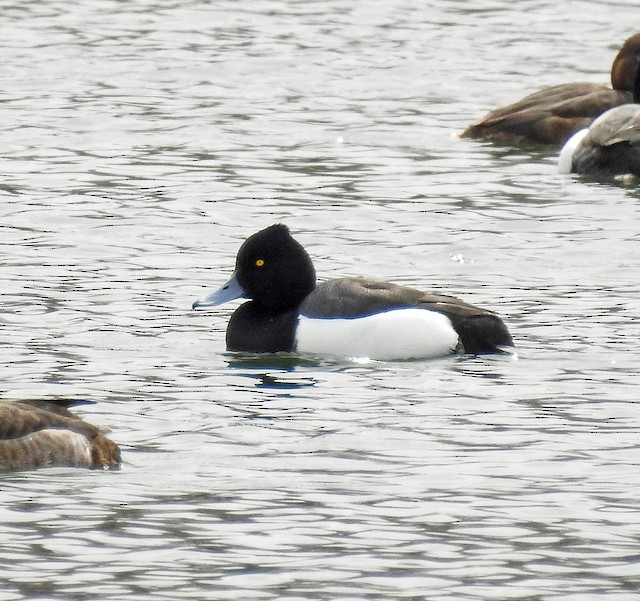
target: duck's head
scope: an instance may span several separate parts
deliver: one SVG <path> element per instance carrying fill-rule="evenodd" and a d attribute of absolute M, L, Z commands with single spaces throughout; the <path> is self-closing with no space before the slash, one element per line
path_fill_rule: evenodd
<path fill-rule="evenodd" d="M 628 38 L 621 47 L 613 63 L 611 73 L 611 81 L 613 89 L 629 91 L 633 94 L 634 102 L 640 102 L 640 32 Z"/>
<path fill-rule="evenodd" d="M 247 298 L 268 309 L 282 311 L 297 307 L 315 287 L 315 271 L 311 259 L 305 250 L 291 235 L 287 227 L 282 224 L 275 224 L 250 236 L 242 245 L 237 254 L 235 268 L 231 277 L 219 290 L 195 302 L 193 308 L 218 305 L 236 298 Z"/>

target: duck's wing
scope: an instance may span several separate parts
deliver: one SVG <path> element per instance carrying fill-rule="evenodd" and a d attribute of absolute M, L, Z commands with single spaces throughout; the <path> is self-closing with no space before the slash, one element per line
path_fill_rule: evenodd
<path fill-rule="evenodd" d="M 513 340 L 506 326 L 499 316 L 493 312 L 462 301 L 454 297 L 443 295 L 425 293 L 420 302 L 419 306 L 443 313 L 448 317 L 459 336 L 465 352 L 474 354 L 501 351 L 513 346 Z"/>
<path fill-rule="evenodd" d="M 599 146 L 611 146 L 616 144 L 625 143 L 636 145 L 640 144 L 640 104 L 627 104 L 615 108 L 604 114 L 592 124 L 588 136 L 593 143 Z"/>
<path fill-rule="evenodd" d="M 0 406 L 0 439 L 9 439 L 16 438 L 49 428 L 72 430 L 93 438 L 98 433 L 99 429 L 85 422 L 64 408 L 57 408 L 53 411 L 47 409 L 47 402 L 43 402 L 41 407 L 35 401 L 1 401 Z"/>
<path fill-rule="evenodd" d="M 350 277 L 326 281 L 318 284 L 312 293 L 307 296 L 300 309 L 301 315 L 314 318 L 353 318 L 362 317 L 389 310 L 418 306 L 423 293 L 414 289 L 368 278 Z"/>
<path fill-rule="evenodd" d="M 70 410 L 71 407 L 87 404 L 93 404 L 93 401 L 78 399 L 66 399 L 44 400 L 32 400 L 19 400 L 20 403 L 33 406 L 43 410 L 49 411 L 70 417 L 74 417 L 74 414 Z"/>

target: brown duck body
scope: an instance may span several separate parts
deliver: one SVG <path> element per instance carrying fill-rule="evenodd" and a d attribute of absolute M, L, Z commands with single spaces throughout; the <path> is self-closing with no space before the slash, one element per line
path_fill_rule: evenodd
<path fill-rule="evenodd" d="M 70 401 L 0 401 L 0 470 L 14 470 L 56 466 L 113 469 L 120 466 L 120 449 L 100 429 L 82 420 L 69 410 Z"/>
<path fill-rule="evenodd" d="M 477 138 L 502 143 L 526 143 L 563 144 L 576 132 L 589 126 L 599 115 L 612 108 L 625 104 L 640 101 L 640 34 L 636 34 L 626 40 L 613 62 L 611 73 L 611 88 L 604 85 L 582 82 L 562 84 L 545 88 L 514 103 L 491 111 L 481 119 L 462 132 L 461 138 Z"/>

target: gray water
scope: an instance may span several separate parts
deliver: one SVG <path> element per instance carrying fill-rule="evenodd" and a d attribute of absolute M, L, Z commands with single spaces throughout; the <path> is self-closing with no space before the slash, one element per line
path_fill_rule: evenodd
<path fill-rule="evenodd" d="M 118 599 L 528 600 L 636 600 L 640 589 L 639 302 L 639 188 L 612 182 L 596 183 L 556 174 L 556 153 L 509 149 L 457 138 L 455 134 L 485 111 L 549 84 L 578 80 L 605 82 L 617 48 L 634 29 L 635 2 L 468 1 L 371 1 L 143 2 L 26 0 L 2 4 L 0 247 L 2 398 L 67 396 L 97 401 L 78 410 L 84 418 L 108 428 L 123 450 L 124 468 L 115 474 L 61 469 L 0 475 L 0 601 Z M 492 309 L 504 317 L 518 345 L 518 357 L 492 356 L 390 363 L 288 357 L 246 358 L 224 352 L 224 330 L 234 304 L 207 312 L 191 312 L 191 302 L 229 277 L 236 251 L 245 236 L 276 221 L 286 222 L 314 257 L 320 278 L 361 274 L 446 293 Z"/>

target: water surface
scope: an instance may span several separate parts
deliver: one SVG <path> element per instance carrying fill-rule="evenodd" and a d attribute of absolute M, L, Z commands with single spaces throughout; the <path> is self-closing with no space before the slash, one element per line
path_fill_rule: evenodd
<path fill-rule="evenodd" d="M 612 59 L 629 30 L 630 2 L 377 2 L 324 1 L 71 3 L 49 1 L 9 3 L 3 8 L 0 207 L 2 398 L 70 396 L 98 401 L 79 410 L 88 420 L 107 427 L 123 449 L 125 468 L 114 474 L 55 469 L 1 475 L 0 601 L 24 599 L 411 599 L 636 600 L 640 582 L 638 347 L 639 311 L 638 188 L 609 182 L 590 182 L 556 174 L 555 151 L 504 148 L 454 137 L 487 110 L 547 85 L 575 80 L 606 82 Z M 276 221 L 286 222 L 314 257 L 320 278 L 363 274 L 456 295 L 502 314 L 518 344 L 518 359 L 500 356 L 367 364 L 311 358 L 233 356 L 224 351 L 224 329 L 234 305 L 194 314 L 190 303 L 230 275 L 236 250 L 246 236 Z"/>

